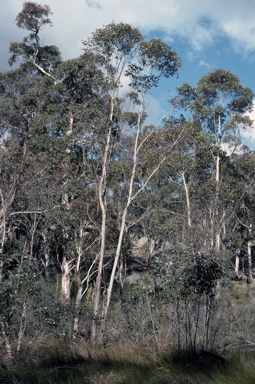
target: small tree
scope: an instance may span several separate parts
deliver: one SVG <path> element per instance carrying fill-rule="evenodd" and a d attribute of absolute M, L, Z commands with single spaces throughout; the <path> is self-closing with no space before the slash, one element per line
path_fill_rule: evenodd
<path fill-rule="evenodd" d="M 52 73 L 61 60 L 60 53 L 56 46 L 41 46 L 39 32 L 47 25 L 52 26 L 52 23 L 49 17 L 51 13 L 49 5 L 42 5 L 32 2 L 24 2 L 22 11 L 16 16 L 16 25 L 20 28 L 25 29 L 31 32 L 28 36 L 24 38 L 22 43 L 18 42 L 12 42 L 9 49 L 12 54 L 9 60 L 9 64 L 11 65 L 16 62 L 18 58 L 20 58 L 25 61 L 33 64 L 41 73 L 50 77 L 56 82 L 56 81 Z"/>

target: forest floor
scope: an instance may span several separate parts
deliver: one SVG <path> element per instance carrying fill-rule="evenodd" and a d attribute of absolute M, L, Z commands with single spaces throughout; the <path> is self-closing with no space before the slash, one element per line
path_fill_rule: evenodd
<path fill-rule="evenodd" d="M 112 346 L 98 350 L 79 347 L 79 351 L 70 349 L 68 345 L 57 346 L 54 350 L 44 349 L 39 361 L 33 365 L 17 364 L 7 368 L 3 366 L 0 369 L 0 384 L 10 383 L 37 384 L 61 384 L 151 384 L 199 384 L 204 383 L 213 384 L 255 384 L 255 352 L 233 351 L 224 357 L 216 354 L 201 351 L 197 353 L 182 353 L 166 352 L 156 353 L 143 348 Z"/>
<path fill-rule="evenodd" d="M 23 338 L 21 351 L 11 365 L 1 362 L 1 353 L 4 344 L 0 344 L 0 384 L 124 384 L 255 384 L 255 343 L 254 339 L 255 293 L 255 288 L 241 282 L 234 282 L 223 298 L 223 302 L 226 312 L 221 313 L 225 318 L 227 329 L 231 337 L 227 338 L 223 332 L 220 342 L 222 347 L 214 352 L 204 351 L 197 348 L 197 352 L 176 352 L 164 337 L 159 343 L 131 341 L 128 336 L 122 335 L 123 339 L 110 343 L 103 347 L 96 348 L 84 341 L 72 341 L 68 338 L 60 340 L 52 337 L 43 338 L 41 335 L 32 339 Z M 15 341 L 13 347 L 15 351 Z"/>

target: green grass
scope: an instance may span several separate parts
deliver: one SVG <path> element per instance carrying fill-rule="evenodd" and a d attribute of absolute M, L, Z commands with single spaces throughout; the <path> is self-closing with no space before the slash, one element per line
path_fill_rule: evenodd
<path fill-rule="evenodd" d="M 255 384 L 255 365 L 253 352 L 233 352 L 223 359 L 214 354 L 184 352 L 180 353 L 172 352 L 156 353 L 142 347 L 135 347 L 115 345 L 109 346 L 100 350 L 82 344 L 73 346 L 59 343 L 50 342 L 46 345 L 42 345 L 37 351 L 33 351 L 33 358 L 36 359 L 36 364 L 28 361 L 29 349 L 26 350 L 26 363 L 22 362 L 22 358 L 17 364 L 8 369 L 4 367 L 0 368 L 0 381 L 30 384 L 104 384 L 205 384 Z"/>

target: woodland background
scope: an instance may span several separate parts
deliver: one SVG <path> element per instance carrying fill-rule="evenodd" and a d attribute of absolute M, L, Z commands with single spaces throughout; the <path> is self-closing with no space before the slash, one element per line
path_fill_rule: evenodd
<path fill-rule="evenodd" d="M 177 76 L 182 61 L 175 51 L 160 39 L 145 40 L 139 30 L 128 24 L 110 24 L 96 31 L 85 41 L 82 56 L 64 62 L 57 47 L 42 45 L 40 39 L 40 29 L 51 25 L 49 6 L 26 1 L 16 19 L 17 26 L 29 32 L 23 41 L 10 43 L 10 65 L 16 64 L 15 69 L 0 74 L 0 301 L 3 364 L 10 364 L 27 350 L 29 343 L 38 345 L 46 340 L 90 341 L 94 345 L 105 345 L 110 342 L 150 345 L 160 352 L 167 346 L 179 352 L 187 351 L 212 353 L 236 342 L 237 338 L 251 341 L 254 328 L 254 309 L 252 263 L 252 253 L 254 238 L 254 188 L 255 152 L 242 143 L 241 131 L 253 125 L 246 112 L 251 112 L 254 95 L 250 88 L 244 88 L 236 75 L 227 70 L 216 69 L 201 78 L 195 88 L 184 82 L 169 103 L 169 112 L 155 125 L 146 125 L 146 96 L 162 79 Z"/>

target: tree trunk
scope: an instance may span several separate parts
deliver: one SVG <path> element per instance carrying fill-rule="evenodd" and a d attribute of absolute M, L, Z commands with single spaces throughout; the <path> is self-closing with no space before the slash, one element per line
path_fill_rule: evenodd
<path fill-rule="evenodd" d="M 42 232 L 43 245 L 44 259 L 44 261 L 42 257 L 41 260 L 41 261 L 44 267 L 46 279 L 48 280 L 49 278 L 49 273 L 50 257 L 49 248 L 47 244 L 47 240 L 46 236 L 44 232 Z"/>
<path fill-rule="evenodd" d="M 93 344 L 96 344 L 97 331 L 98 317 L 100 303 L 101 293 L 101 284 L 102 280 L 103 266 L 105 251 L 106 224 L 107 217 L 106 206 L 106 185 L 107 167 L 107 163 L 109 159 L 110 154 L 111 136 L 111 124 L 113 117 L 114 99 L 114 94 L 110 98 L 109 117 L 109 121 L 104 154 L 103 161 L 102 170 L 102 174 L 100 179 L 99 188 L 99 202 L 102 214 L 101 229 L 101 239 L 100 254 L 98 270 L 95 288 L 94 295 L 92 328 L 91 331 L 91 340 Z"/>
<path fill-rule="evenodd" d="M 135 176 L 137 163 L 138 143 L 139 138 L 140 134 L 140 128 L 141 120 L 143 109 L 144 96 L 143 94 L 137 124 L 137 128 L 136 137 L 134 145 L 133 160 L 133 165 L 132 172 L 129 184 L 129 193 L 128 197 L 127 202 L 123 210 L 121 221 L 120 231 L 118 241 L 117 247 L 115 255 L 114 262 L 111 273 L 109 285 L 107 290 L 106 299 L 106 303 L 103 309 L 102 314 L 100 335 L 99 342 L 102 346 L 103 342 L 105 333 L 106 322 L 108 314 L 109 307 L 112 295 L 113 285 L 120 256 L 125 228 L 126 222 L 126 218 L 128 210 L 129 204 L 130 206 L 132 200 L 134 180 Z"/>
<path fill-rule="evenodd" d="M 27 309 L 27 305 L 25 301 L 23 304 L 22 316 L 21 314 L 21 316 L 20 327 L 18 335 L 17 351 L 18 353 L 20 352 L 21 342 L 24 335 L 25 330 L 26 326 Z"/>
<path fill-rule="evenodd" d="M 146 138 L 142 142 L 138 147 L 141 126 L 140 128 L 144 104 L 144 95 L 143 93 L 140 109 L 138 116 L 136 137 L 134 145 L 132 174 L 131 175 L 129 185 L 129 192 L 127 201 L 123 209 L 121 220 L 121 224 L 117 247 L 115 255 L 114 262 L 111 273 L 110 280 L 107 290 L 106 295 L 106 302 L 104 306 L 103 306 L 101 322 L 101 328 L 99 338 L 99 343 L 102 345 L 104 339 L 106 324 L 107 317 L 113 289 L 113 285 L 121 253 L 122 246 L 126 223 L 126 219 L 129 207 L 131 203 L 141 191 L 143 191 L 146 186 L 151 179 L 156 173 L 159 169 L 162 164 L 166 161 L 169 156 L 169 154 L 164 157 L 155 167 L 154 169 L 147 178 L 142 187 L 134 194 L 133 193 L 134 182 L 136 173 L 137 163 L 137 155 Z M 181 136 L 181 134 L 172 145 L 174 146 Z"/>
<path fill-rule="evenodd" d="M 75 314 L 73 326 L 73 339 L 75 339 L 79 332 L 79 312 L 81 304 L 82 297 L 82 293 L 83 289 L 82 283 L 79 277 L 78 282 L 78 290 L 76 295 L 75 310 Z"/>
<path fill-rule="evenodd" d="M 62 276 L 61 283 L 61 302 L 64 304 L 68 304 L 70 301 L 70 276 L 69 263 L 64 255 L 63 258 L 61 265 Z"/>
<path fill-rule="evenodd" d="M 239 253 L 236 253 L 235 264 L 235 274 L 238 279 L 239 277 L 239 268 L 240 262 Z"/>
<path fill-rule="evenodd" d="M 248 241 L 248 251 L 247 249 L 248 253 L 248 283 L 251 284 L 253 283 L 252 270 L 252 261 L 251 248 L 253 244 L 253 242 L 252 241 Z"/>
<path fill-rule="evenodd" d="M 3 257 L 4 247 L 6 235 L 6 218 L 5 211 L 6 211 L 4 198 L 3 195 L 1 187 L 0 189 L 0 195 L 2 208 L 0 212 L 0 284 L 2 283 L 3 277 L 3 272 L 4 262 Z"/>
<path fill-rule="evenodd" d="M 215 176 L 216 186 L 215 217 L 215 232 L 216 230 L 215 237 L 215 248 L 216 252 L 220 252 L 220 233 L 221 229 L 219 217 L 219 199 L 220 189 L 219 191 L 220 185 L 220 156 L 219 152 L 221 148 L 221 119 L 219 114 L 218 123 L 217 146 L 217 150 L 218 152 L 216 156 L 216 172 Z"/>
<path fill-rule="evenodd" d="M 4 237 L 5 237 L 4 233 L 4 229 L 1 225 L 0 230 L 0 284 L 2 283 L 3 279 L 3 272 L 4 264 L 3 255 L 4 241 Z"/>
<path fill-rule="evenodd" d="M 183 185 L 184 187 L 186 199 L 187 211 L 187 223 L 190 228 L 191 226 L 191 210 L 190 203 L 189 192 L 187 184 L 185 179 L 185 175 L 184 172 L 181 172 L 181 176 L 183 181 Z"/>
<path fill-rule="evenodd" d="M 12 347 L 8 333 L 6 330 L 4 322 L 1 319 L 0 325 L 1 323 L 1 328 L 3 337 L 5 344 L 5 349 L 6 353 L 3 354 L 2 359 L 3 361 L 7 366 L 12 365 L 13 365 L 14 361 L 14 357 Z"/>
<path fill-rule="evenodd" d="M 128 209 L 129 204 L 128 202 L 123 212 L 121 226 L 115 257 L 113 267 L 111 273 L 109 285 L 107 291 L 106 299 L 106 303 L 103 309 L 101 323 L 101 328 L 99 338 L 99 344 L 102 345 L 104 340 L 105 330 L 107 317 L 112 294 L 114 280 L 120 256 L 123 239 L 125 228 L 127 211 Z"/>

